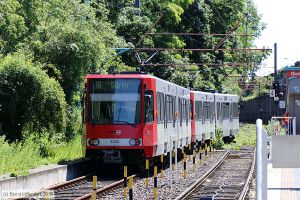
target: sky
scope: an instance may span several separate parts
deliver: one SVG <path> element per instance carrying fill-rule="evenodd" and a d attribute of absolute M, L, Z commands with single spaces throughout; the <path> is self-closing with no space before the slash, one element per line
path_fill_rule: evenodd
<path fill-rule="evenodd" d="M 264 47 L 273 49 L 274 43 L 277 43 L 277 56 L 278 54 L 277 65 L 279 69 L 288 65 L 293 65 L 296 61 L 300 60 L 300 25 L 299 21 L 300 17 L 299 12 L 300 4 L 300 0 L 253 0 L 258 10 L 259 14 L 262 14 L 262 21 L 267 24 L 267 28 L 263 30 L 261 37 L 256 40 L 255 43 L 258 48 Z M 257 75 L 262 76 L 272 73 L 275 70 L 271 68 L 274 67 L 274 54 L 272 53 L 267 59 L 262 62 L 261 69 L 257 73 Z"/>

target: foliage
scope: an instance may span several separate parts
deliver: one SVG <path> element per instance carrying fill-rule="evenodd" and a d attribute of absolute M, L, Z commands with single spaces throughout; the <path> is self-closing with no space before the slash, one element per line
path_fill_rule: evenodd
<path fill-rule="evenodd" d="M 34 64 L 22 55 L 18 54 L 9 55 L 0 61 L 0 103 L 1 107 L 0 114 L 0 122 L 2 129 L 2 133 L 6 135 L 8 140 L 13 140 L 22 138 L 21 133 L 23 129 L 34 131 L 38 131 L 45 129 L 57 134 L 49 136 L 59 139 L 63 138 L 66 126 L 66 104 L 63 91 L 57 81 L 51 78 L 42 70 L 38 64 Z"/>
<path fill-rule="evenodd" d="M 62 161 L 73 160 L 82 157 L 81 137 L 78 134 L 75 138 L 68 142 L 62 142 L 57 145 L 57 141 L 49 140 L 47 134 L 41 137 L 35 137 L 35 135 L 40 135 L 42 134 L 32 133 L 30 137 L 26 138 L 23 142 L 16 142 L 8 143 L 4 136 L 0 136 L 0 174 L 5 174 L 9 173 L 14 176 L 17 175 L 24 175 L 28 174 L 28 170 L 41 165 L 45 165 L 53 163 L 57 163 Z M 42 133 L 45 134 L 45 132 Z"/>
<path fill-rule="evenodd" d="M 215 141 L 213 143 L 213 148 L 219 150 L 225 149 L 224 148 L 224 142 L 223 142 L 221 129 L 218 128 L 216 131 L 215 137 L 216 137 Z"/>
<path fill-rule="evenodd" d="M 240 129 L 238 134 L 236 136 L 235 134 L 235 139 L 236 143 L 225 144 L 225 146 L 223 146 L 227 149 L 230 148 L 235 150 L 239 150 L 243 147 L 245 146 L 248 147 L 254 147 L 256 144 L 256 125 L 254 124 L 240 124 Z"/>
<path fill-rule="evenodd" d="M 80 96 L 84 87 L 84 76 L 89 73 L 111 73 L 123 71 L 132 71 L 139 68 L 145 72 L 190 88 L 200 90 L 215 89 L 221 92 L 244 95 L 250 98 L 266 93 L 268 86 L 261 80 L 261 90 L 255 89 L 249 92 L 244 92 L 246 88 L 237 81 L 231 80 L 232 75 L 246 77 L 246 85 L 255 78 L 253 74 L 258 68 L 258 63 L 269 54 L 265 52 L 233 51 L 185 52 L 166 51 L 160 52 L 138 52 L 140 60 L 137 59 L 137 52 L 131 51 L 118 55 L 112 48 L 125 47 L 131 48 L 140 47 L 184 48 L 213 49 L 223 38 L 211 35 L 211 33 L 251 34 L 246 37 L 229 36 L 219 47 L 223 49 L 250 48 L 265 26 L 261 21 L 261 18 L 251 0 L 151 0 L 143 1 L 141 12 L 133 6 L 133 1 L 129 0 L 120 1 L 114 0 L 101 1 L 61 0 L 7 0 L 0 2 L 0 76 L 0 135 L 6 135 L 6 139 L 13 140 L 22 139 L 22 135 L 28 137 L 36 131 L 40 135 L 48 135 L 48 139 L 43 140 L 43 146 L 38 148 L 38 155 L 48 158 L 54 155 L 47 142 L 51 138 L 63 138 L 70 139 L 77 136 L 80 128 Z M 170 32 L 203 33 L 204 35 L 193 36 L 189 35 L 148 35 L 149 32 L 159 33 Z M 171 64 L 173 65 L 151 67 L 140 63 L 156 63 Z M 240 67 L 230 67 L 225 64 L 229 62 L 245 63 Z M 196 63 L 213 63 L 219 65 L 213 67 Z M 184 68 L 172 64 L 184 64 Z M 36 151 L 32 151 L 32 155 L 36 155 Z"/>

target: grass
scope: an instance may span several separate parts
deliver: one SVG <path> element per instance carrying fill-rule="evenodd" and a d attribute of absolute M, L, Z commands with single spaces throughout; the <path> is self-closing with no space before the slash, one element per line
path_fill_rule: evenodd
<path fill-rule="evenodd" d="M 23 175 L 27 175 L 30 169 L 43 165 L 53 164 L 60 163 L 64 161 L 74 160 L 82 157 L 81 136 L 77 134 L 74 139 L 68 142 L 61 142 L 59 143 L 41 138 L 41 139 L 28 138 L 21 142 L 8 143 L 4 137 L 0 137 L 0 175 L 6 174 L 10 174 L 12 176 Z"/>
<path fill-rule="evenodd" d="M 238 150 L 242 148 L 240 147 L 247 146 L 255 146 L 256 144 L 256 125 L 254 124 L 240 124 L 240 127 L 239 134 L 235 135 L 235 139 L 236 143 L 225 144 L 224 147 L 226 149 L 230 148 L 236 150 Z"/>

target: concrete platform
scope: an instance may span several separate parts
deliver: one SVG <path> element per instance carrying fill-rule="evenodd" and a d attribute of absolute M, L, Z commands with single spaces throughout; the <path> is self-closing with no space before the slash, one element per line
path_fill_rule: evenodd
<path fill-rule="evenodd" d="M 268 164 L 268 200 L 295 200 L 299 199 L 300 200 L 300 168 L 274 168 L 273 169 L 272 164 Z"/>
<path fill-rule="evenodd" d="M 16 192 L 18 193 L 24 191 L 37 191 L 55 184 L 70 180 L 89 173 L 92 171 L 92 161 L 87 159 L 78 160 L 64 165 L 52 165 L 44 166 L 29 170 L 29 175 L 26 176 L 10 177 L 6 175 L 0 177 L 0 199 L 3 199 L 1 195 L 5 192 Z"/>

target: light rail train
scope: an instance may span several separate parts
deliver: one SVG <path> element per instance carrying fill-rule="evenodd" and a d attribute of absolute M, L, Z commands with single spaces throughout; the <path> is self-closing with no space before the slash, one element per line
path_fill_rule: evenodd
<path fill-rule="evenodd" d="M 224 142 L 229 142 L 234 139 L 234 135 L 238 133 L 239 127 L 238 104 L 238 96 L 234 95 L 193 91 L 175 84 L 150 75 L 142 74 L 123 73 L 125 74 L 118 74 L 100 75 L 92 74 L 86 76 L 86 90 L 84 98 L 84 113 L 86 128 L 86 133 L 83 144 L 86 149 L 86 157 L 97 157 L 102 161 L 106 163 L 136 163 L 147 158 L 153 158 L 163 154 L 166 155 L 172 150 L 176 148 L 178 149 L 187 148 L 190 143 L 193 146 L 200 145 L 215 139 L 217 128 L 221 131 Z"/>

